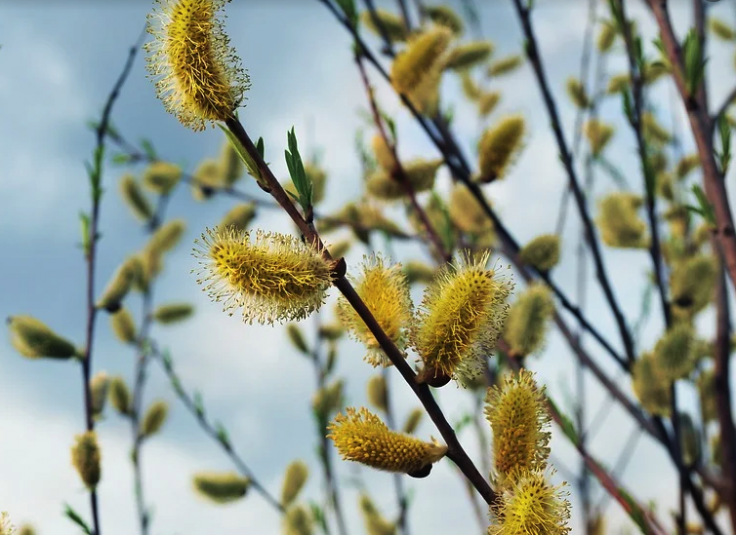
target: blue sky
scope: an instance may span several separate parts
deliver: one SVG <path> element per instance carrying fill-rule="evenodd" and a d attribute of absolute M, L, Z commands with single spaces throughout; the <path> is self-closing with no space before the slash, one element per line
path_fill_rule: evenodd
<path fill-rule="evenodd" d="M 6 2 L 0 9 L 0 99 L 2 103 L 0 181 L 0 315 L 32 314 L 79 344 L 83 344 L 85 271 L 79 243 L 78 213 L 89 206 L 85 165 L 95 141 L 85 122 L 96 117 L 151 9 L 149 1 L 128 2 Z M 235 201 L 220 197 L 204 204 L 193 201 L 187 188 L 178 190 L 168 214 L 188 220 L 184 241 L 166 260 L 165 272 L 156 288 L 156 301 L 186 300 L 198 307 L 195 319 L 180 327 L 157 327 L 153 336 L 170 349 L 186 386 L 203 392 L 208 411 L 226 425 L 238 450 L 273 494 L 278 494 L 285 465 L 301 457 L 314 468 L 305 496 L 320 497 L 320 476 L 314 455 L 315 437 L 310 413 L 313 379 L 310 364 L 290 348 L 280 328 L 243 325 L 237 316 L 229 318 L 201 292 L 189 271 L 197 265 L 189 253 L 193 239 L 220 219 Z M 330 181 L 324 211 L 333 210 L 360 194 L 358 160 L 352 144 L 365 98 L 344 31 L 318 1 L 236 1 L 228 7 L 227 30 L 254 83 L 240 116 L 251 137 L 263 136 L 277 176 L 287 176 L 283 156 L 287 131 L 294 125 L 304 151 L 321 150 Z M 14 353 L 6 337 L 0 337 L 0 510 L 8 510 L 17 523 L 31 521 L 41 533 L 74 534 L 76 528 L 60 514 L 65 501 L 87 516 L 87 496 L 69 462 L 69 445 L 83 426 L 79 369 L 71 363 L 31 362 Z M 190 475 L 199 470 L 232 468 L 173 395 L 159 369 L 152 366 L 146 400 L 161 398 L 171 402 L 171 417 L 163 432 L 146 446 L 143 460 L 148 501 L 155 507 L 154 534 L 235 533 L 276 533 L 281 520 L 256 493 L 236 505 L 217 507 L 202 502 L 190 489 Z M 554 227 L 564 175 L 530 67 L 526 66 L 497 84 L 503 92 L 500 112 L 521 112 L 529 122 L 531 133 L 524 153 L 509 178 L 486 191 L 521 243 Z M 202 158 L 216 156 L 223 140 L 218 128 L 194 134 L 165 113 L 145 72 L 141 54 L 114 110 L 114 124 L 128 139 L 150 138 L 161 155 L 192 170 Z M 534 23 L 569 140 L 576 113 L 563 94 L 565 79 L 579 72 L 580 47 L 587 14 L 584 2 L 540 2 Z M 135 533 L 131 467 L 127 459 L 130 435 L 128 425 L 109 411 L 99 430 L 103 452 L 103 478 L 100 489 L 104 533 L 112 535 Z M 446 460 L 427 479 L 406 481 L 417 494 L 409 522 L 416 533 L 478 532 L 460 480 Z M 121 261 L 144 244 L 147 237 L 117 196 L 117 181 L 125 170 L 109 165 L 104 174 L 98 291 Z M 642 501 L 658 499 L 661 519 L 675 499 L 675 481 L 660 448 L 643 437 L 622 479 Z M 649 266 L 642 252 L 605 251 L 610 274 L 631 323 L 638 311 L 642 283 L 636 282 Z M 509 0 L 484 3 L 481 13 L 485 35 L 495 42 L 498 56 L 520 51 L 522 37 Z M 554 332 L 543 355 L 530 363 L 558 399 L 573 388 L 572 355 Z M 371 72 L 381 104 L 397 118 L 403 157 L 433 156 L 437 153 L 375 72 Z M 113 339 L 106 316 L 101 315 L 95 342 L 94 369 L 132 378 L 134 354 Z M 362 347 L 343 341 L 337 373 L 347 380 L 349 404 L 365 404 L 364 382 L 374 371 L 361 360 Z M 599 458 L 613 460 L 628 438 L 633 423 L 614 407 L 591 446 Z M 615 150 L 609 155 L 639 185 L 633 138 L 619 118 L 620 102 L 606 102 L 600 113 L 620 126 Z M 732 48 L 713 45 L 709 73 L 713 102 L 719 102 L 735 83 Z M 341 481 L 358 471 L 383 511 L 392 516 L 396 508 L 391 477 L 337 462 Z M 573 296 L 576 278 L 574 254 L 579 226 L 576 217 L 569 217 L 564 243 L 565 258 L 554 278 Z M 592 276 L 587 310 L 597 326 L 618 346 L 616 331 Z M 468 155 L 479 132 L 477 120 L 468 104 L 457 104 L 455 128 Z M 459 418 L 473 403 L 463 392 L 448 386 L 438 394 L 450 422 Z M 407 388 L 394 377 L 393 394 L 400 418 L 418 405 Z M 348 488 L 343 499 L 351 533 L 362 532 L 355 489 Z M 263 229 L 291 232 L 291 225 L 281 213 L 263 213 L 256 222 Z M 556 429 L 552 452 L 568 466 L 577 466 L 575 455 Z M 670 87 L 660 83 L 652 97 L 658 109 L 669 115 Z M 690 2 L 673 5 L 678 31 L 686 28 Z M 651 347 L 661 326 L 655 312 L 641 347 Z M 654 35 L 650 20 L 637 3 L 631 10 L 648 36 Z M 442 99 L 460 102 L 458 81 L 446 80 Z M 589 381 L 587 405 L 596 409 L 605 396 Z M 460 436 L 474 460 L 481 457 L 474 436 L 465 432 Z M 399 259 L 425 258 L 417 247 L 397 247 Z M 612 527 L 628 524 L 614 504 L 607 510 Z M 592 341 L 589 348 L 611 373 L 617 373 Z M 365 251 L 357 244 L 347 258 L 353 267 Z M 730 22 L 734 12 L 723 2 L 714 9 Z M 424 439 L 437 432 L 426 421 L 418 432 Z M 609 64 L 609 72 L 622 72 L 621 54 Z M 442 173 L 438 191 L 448 192 L 448 176 Z M 257 194 L 253 184 L 244 179 L 239 186 Z M 137 315 L 141 304 L 131 299 L 130 308 Z M 711 330 L 704 313 L 703 333 Z M 611 188 L 602 180 L 599 192 Z"/>

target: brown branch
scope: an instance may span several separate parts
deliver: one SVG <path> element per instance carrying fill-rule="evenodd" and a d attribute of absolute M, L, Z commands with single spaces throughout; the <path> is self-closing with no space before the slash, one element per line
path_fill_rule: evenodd
<path fill-rule="evenodd" d="M 459 467 L 488 504 L 495 502 L 496 494 L 486 480 L 477 469 L 459 442 L 452 427 L 447 421 L 427 385 L 417 383 L 415 374 L 400 351 L 382 328 L 348 280 L 343 275 L 337 277 L 333 282 L 366 325 L 374 336 L 386 355 L 419 399 L 442 436 L 448 448 L 447 457 Z M 324 247 L 319 236 L 303 217 L 292 203 L 264 161 L 240 122 L 233 117 L 226 121 L 226 125 L 255 162 L 272 196 L 284 209 L 297 226 L 309 243 L 321 251 L 326 261 L 335 261 Z"/>
<path fill-rule="evenodd" d="M 736 284 L 736 237 L 731 209 L 728 199 L 725 181 L 716 163 L 711 139 L 713 124 L 707 112 L 688 91 L 684 73 L 684 66 L 682 50 L 676 36 L 669 16 L 666 0 L 648 0 L 649 6 L 653 13 L 660 30 L 660 36 L 669 61 L 673 69 L 673 77 L 686 110 L 702 166 L 705 191 L 707 198 L 714 208 L 717 224 L 715 233 L 724 256 L 729 276 L 733 284 Z"/>
<path fill-rule="evenodd" d="M 723 493 L 730 515 L 732 530 L 736 534 L 736 432 L 731 405 L 730 374 L 731 336 L 730 307 L 728 297 L 728 284 L 722 257 L 719 251 L 719 274 L 716 300 L 717 328 L 715 346 L 715 379 L 714 392 L 720 429 L 720 454 L 725 486 Z M 712 239 L 714 251 L 718 251 L 716 242 Z"/>

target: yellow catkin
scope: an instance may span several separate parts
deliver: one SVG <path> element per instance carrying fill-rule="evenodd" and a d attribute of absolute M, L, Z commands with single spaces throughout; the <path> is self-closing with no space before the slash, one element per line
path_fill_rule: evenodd
<path fill-rule="evenodd" d="M 693 372 L 697 363 L 694 351 L 695 333 L 692 327 L 685 322 L 678 322 L 665 333 L 656 344 L 653 352 L 656 371 L 665 381 L 673 381 L 686 378 Z"/>
<path fill-rule="evenodd" d="M 600 26 L 596 44 L 599 51 L 603 53 L 610 51 L 614 44 L 617 36 L 616 29 L 613 22 L 609 20 L 603 20 Z"/>
<path fill-rule="evenodd" d="M 574 77 L 569 77 L 566 82 L 566 89 L 568 96 L 573 104 L 580 109 L 586 109 L 590 107 L 591 103 L 585 88 L 581 81 Z"/>
<path fill-rule="evenodd" d="M 246 494 L 250 485 L 250 479 L 233 472 L 221 473 L 223 472 L 202 472 L 197 474 L 193 478 L 193 487 L 198 494 L 212 502 L 219 504 L 223 504 L 233 502 L 243 498 Z"/>
<path fill-rule="evenodd" d="M 153 208 L 150 202 L 141 189 L 139 184 L 133 175 L 127 173 L 120 178 L 120 194 L 123 200 L 135 217 L 144 222 L 149 221 L 153 216 Z"/>
<path fill-rule="evenodd" d="M 359 506 L 363 517 L 364 525 L 367 535 L 395 535 L 396 531 L 396 525 L 386 520 L 382 515 L 368 495 L 362 493 L 359 498 Z"/>
<path fill-rule="evenodd" d="M 670 393 L 670 382 L 659 376 L 656 370 L 657 366 L 651 353 L 644 353 L 635 363 L 632 370 L 632 381 L 633 391 L 644 409 L 651 414 L 656 416 L 669 417 L 671 412 Z"/>
<path fill-rule="evenodd" d="M 493 434 L 493 458 L 495 474 L 501 483 L 516 479 L 521 473 L 545 469 L 550 452 L 549 447 L 550 434 L 549 427 L 551 419 L 545 405 L 545 387 L 538 388 L 532 372 L 521 370 L 518 375 L 507 375 L 501 387 L 489 388 L 486 398 L 485 413 Z"/>
<path fill-rule="evenodd" d="M 492 525 L 488 529 L 488 535 L 513 535 L 524 534 L 565 535 L 569 533 L 570 529 L 567 525 L 570 518 L 570 504 L 566 497 L 570 494 L 564 490 L 565 484 L 553 486 L 541 471 L 525 473 L 510 485 L 504 488 L 492 510 L 494 518 Z"/>
<path fill-rule="evenodd" d="M 477 66 L 488 60 L 491 56 L 494 50 L 494 44 L 490 41 L 473 41 L 456 46 L 450 53 L 445 63 L 445 68 L 458 71 L 472 68 Z"/>
<path fill-rule="evenodd" d="M 393 432 L 376 416 L 363 407 L 358 412 L 353 408 L 346 408 L 346 415 L 338 414 L 328 428 L 330 432 L 329 437 L 344 460 L 356 461 L 380 470 L 402 473 L 414 473 L 441 459 L 447 453 L 447 447 L 436 442 L 427 443 L 404 434 Z"/>
<path fill-rule="evenodd" d="M 153 319 L 160 323 L 165 325 L 177 323 L 185 320 L 192 316 L 194 312 L 193 306 L 187 303 L 171 303 L 157 307 L 152 314 Z"/>
<path fill-rule="evenodd" d="M 496 77 L 509 74 L 517 70 L 523 63 L 523 57 L 520 55 L 511 55 L 499 59 L 491 63 L 488 68 L 487 73 L 488 77 Z"/>
<path fill-rule="evenodd" d="M 334 341 L 338 340 L 342 337 L 344 333 L 344 329 L 339 322 L 334 322 L 332 323 L 324 324 L 319 327 L 318 333 L 320 337 L 326 340 L 330 341 Z"/>
<path fill-rule="evenodd" d="M 223 310 L 232 315 L 236 309 L 241 309 L 244 321 L 272 324 L 276 322 L 304 319 L 322 305 L 331 282 L 330 267 L 318 251 L 295 237 L 276 233 L 238 231 L 232 228 L 208 230 L 196 243 L 194 254 L 199 260 L 201 278 L 197 281 L 215 302 L 223 302 Z"/>
<path fill-rule="evenodd" d="M 141 424 L 140 432 L 142 437 L 148 437 L 154 434 L 158 433 L 167 420 L 169 408 L 166 402 L 159 400 L 151 404 L 145 414 Z"/>
<path fill-rule="evenodd" d="M 434 185 L 437 171 L 443 163 L 442 159 L 429 160 L 418 159 L 401 164 L 404 173 L 403 177 L 411 186 L 414 193 L 420 193 L 431 189 Z M 365 182 L 366 190 L 377 199 L 386 200 L 395 200 L 409 196 L 400 176 L 381 170 L 370 175 Z"/>
<path fill-rule="evenodd" d="M 125 308 L 122 308 L 110 316 L 110 324 L 114 334 L 122 343 L 133 343 L 136 341 L 137 331 L 134 320 L 129 310 Z"/>
<path fill-rule="evenodd" d="M 222 166 L 218 160 L 211 158 L 207 158 L 202 160 L 192 175 L 192 195 L 195 200 L 199 201 L 203 201 L 211 197 L 217 191 L 226 187 Z"/>
<path fill-rule="evenodd" d="M 713 299 L 717 277 L 717 266 L 714 256 L 706 254 L 699 254 L 676 263 L 673 267 L 670 278 L 670 292 L 672 299 L 674 313 L 679 317 L 690 318 L 703 310 Z"/>
<path fill-rule="evenodd" d="M 670 66 L 661 61 L 654 62 L 648 62 L 643 65 L 642 70 L 642 79 L 645 85 L 650 85 L 664 78 L 664 77 L 672 72 Z"/>
<path fill-rule="evenodd" d="M 413 328 L 411 337 L 413 345 L 425 365 L 448 377 L 464 381 L 478 374 L 484 366 L 486 356 L 493 350 L 507 315 L 508 307 L 506 301 L 513 287 L 510 277 L 501 274 L 497 264 L 491 269 L 486 268 L 491 254 L 487 252 L 479 255 L 464 255 L 458 260 L 441 268 L 434 280 L 425 290 L 424 297 Z"/>
<path fill-rule="evenodd" d="M 10 316 L 6 321 L 9 326 L 11 343 L 18 352 L 25 357 L 31 359 L 45 358 L 66 359 L 73 357 L 78 353 L 75 346 L 68 340 L 60 336 L 46 325 L 34 317 L 26 315 Z"/>
<path fill-rule="evenodd" d="M 109 400 L 112 406 L 122 415 L 130 415 L 131 407 L 132 400 L 130 391 L 124 379 L 120 376 L 116 376 L 111 379 L 109 384 L 108 391 Z"/>
<path fill-rule="evenodd" d="M 649 242 L 646 233 L 647 224 L 640 218 L 637 212 L 642 203 L 641 198 L 634 194 L 623 192 L 611 193 L 599 201 L 599 213 L 596 223 L 601 232 L 601 238 L 607 246 L 622 248 L 646 248 Z"/>
<path fill-rule="evenodd" d="M 15 535 L 16 531 L 14 526 L 11 522 L 9 516 L 7 512 L 0 512 L 0 535 Z"/>
<path fill-rule="evenodd" d="M 411 411 L 407 417 L 403 427 L 403 432 L 409 434 L 413 434 L 421 422 L 424 414 L 424 410 L 420 408 L 416 408 Z"/>
<path fill-rule="evenodd" d="M 88 431 L 75 437 L 75 443 L 72 448 L 71 453 L 72 464 L 79 474 L 85 485 L 90 489 L 94 489 L 100 481 L 101 473 L 101 456 L 95 431 Z"/>
<path fill-rule="evenodd" d="M 490 91 L 488 92 L 484 92 L 478 97 L 477 104 L 479 114 L 483 117 L 488 117 L 496 108 L 501 98 L 501 93 L 498 91 Z"/>
<path fill-rule="evenodd" d="M 150 164 L 143 173 L 142 181 L 144 186 L 151 191 L 161 195 L 168 195 L 178 183 L 182 176 L 182 171 L 180 166 L 168 162 L 158 161 Z"/>
<path fill-rule="evenodd" d="M 328 246 L 328 249 L 332 257 L 338 259 L 346 255 L 352 246 L 352 241 L 348 239 L 344 239 L 337 242 Z"/>
<path fill-rule="evenodd" d="M 385 333 L 401 351 L 406 347 L 408 330 L 412 319 L 413 307 L 409 291 L 409 286 L 400 264 L 386 265 L 380 254 L 365 258 L 362 265 L 362 275 L 358 278 L 351 277 L 356 291 Z M 364 359 L 373 366 L 390 366 L 391 363 L 373 334 L 344 296 L 339 296 L 337 308 L 338 318 L 352 337 L 366 346 L 368 351 Z"/>
<path fill-rule="evenodd" d="M 431 6 L 423 6 L 422 10 L 429 19 L 436 24 L 441 25 L 449 29 L 457 36 L 463 35 L 464 29 L 464 24 L 461 18 L 453 9 L 446 5 L 435 5 Z"/>
<path fill-rule="evenodd" d="M 521 249 L 519 253 L 520 259 L 526 264 L 531 266 L 540 271 L 546 272 L 555 267 L 559 263 L 561 246 L 559 234 L 544 234 L 534 238 Z"/>
<path fill-rule="evenodd" d="M 148 31 L 155 39 L 145 45 L 149 75 L 156 83 L 157 94 L 168 112 L 174 114 L 183 125 L 196 131 L 204 130 L 208 123 L 230 119 L 245 97 L 250 81 L 225 33 L 222 21 L 217 18 L 218 13 L 229 0 L 157 0 L 158 8 L 148 16 Z"/>
<path fill-rule="evenodd" d="M 283 535 L 312 535 L 314 530 L 314 519 L 312 515 L 306 507 L 300 504 L 295 504 L 288 508 L 283 516 L 282 524 L 283 526 Z"/>
<path fill-rule="evenodd" d="M 555 310 L 551 292 L 544 284 L 533 284 L 520 294 L 510 308 L 504 331 L 504 338 L 514 353 L 520 356 L 526 356 L 540 352 L 544 345 L 548 323 Z"/>
<path fill-rule="evenodd" d="M 526 129 L 526 124 L 523 116 L 517 114 L 505 116 L 492 127 L 485 131 L 478 145 L 480 182 L 489 182 L 504 177 L 522 148 Z"/>
<path fill-rule="evenodd" d="M 91 406 L 93 418 L 97 419 L 102 415 L 108 395 L 108 389 L 110 381 L 110 378 L 106 372 L 100 370 L 90 381 Z"/>
<path fill-rule="evenodd" d="M 281 492 L 281 503 L 284 507 L 288 506 L 295 501 L 308 479 L 309 471 L 307 464 L 300 460 L 296 460 L 289 464 L 286 469 Z"/>
<path fill-rule="evenodd" d="M 372 150 L 378 164 L 384 171 L 391 172 L 395 169 L 396 164 L 396 160 L 392 151 L 383 135 L 378 133 L 373 136 L 371 144 Z"/>
<path fill-rule="evenodd" d="M 387 412 L 387 403 L 388 395 L 386 381 L 382 375 L 373 375 L 367 383 L 367 398 L 369 403 L 381 411 Z"/>
<path fill-rule="evenodd" d="M 22 525 L 18 530 L 16 535 L 36 535 L 36 531 L 32 526 L 25 524 L 27 525 Z M 2 535 L 2 531 L 0 531 L 0 535 Z M 10 533 L 6 534 L 9 535 L 13 535 Z"/>
<path fill-rule="evenodd" d="M 492 221 L 485 212 L 481 204 L 475 197 L 467 186 L 459 182 L 452 188 L 448 210 L 451 220 L 462 232 L 474 234 L 481 234 L 493 229 L 493 225 Z"/>
<path fill-rule="evenodd" d="M 725 41 L 732 41 L 736 40 L 736 31 L 729 25 L 720 19 L 715 17 L 710 17 L 708 21 L 708 26 L 712 33 L 719 38 Z"/>
<path fill-rule="evenodd" d="M 608 145 L 616 130 L 612 126 L 597 119 L 589 119 L 584 125 L 584 133 L 590 145 L 591 152 L 594 157 L 598 157 Z"/>
<path fill-rule="evenodd" d="M 443 26 L 437 26 L 412 39 L 405 50 L 397 55 L 391 67 L 391 78 L 393 86 L 398 93 L 405 95 L 420 112 L 427 114 L 433 113 L 436 109 L 439 97 L 438 93 L 445 53 L 449 47 L 452 37 L 452 32 Z"/>
<path fill-rule="evenodd" d="M 120 308 L 122 300 L 126 297 L 133 285 L 135 274 L 136 276 L 134 261 L 128 259 L 117 269 L 97 303 L 97 308 L 103 308 L 110 312 L 115 312 Z"/>
<path fill-rule="evenodd" d="M 377 36 L 382 36 L 381 26 L 386 33 L 391 42 L 401 42 L 407 40 L 408 32 L 402 18 L 386 10 L 378 8 L 374 13 L 367 10 L 361 13 L 360 18 L 361 23 Z M 374 21 L 373 14 L 378 20 L 378 24 Z"/>
<path fill-rule="evenodd" d="M 228 212 L 221 221 L 218 226 L 221 228 L 225 228 L 234 227 L 238 230 L 242 231 L 247 229 L 248 225 L 252 222 L 256 215 L 256 206 L 254 202 L 249 202 L 237 205 Z"/>

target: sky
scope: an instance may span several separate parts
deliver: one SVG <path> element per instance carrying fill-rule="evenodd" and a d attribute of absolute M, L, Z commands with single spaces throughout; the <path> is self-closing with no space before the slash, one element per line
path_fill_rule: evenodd
<path fill-rule="evenodd" d="M 0 99 L 2 103 L 0 185 L 0 317 L 30 313 L 81 346 L 84 342 L 86 269 L 81 251 L 78 214 L 90 205 L 84 162 L 90 160 L 95 140 L 86 122 L 96 119 L 153 5 L 146 1 L 114 2 L 5 0 L 0 11 Z M 270 493 L 278 496 L 285 466 L 301 457 L 313 469 L 303 497 L 321 500 L 321 476 L 315 454 L 316 437 L 310 411 L 314 380 L 311 364 L 291 348 L 281 327 L 245 325 L 238 316 L 228 317 L 196 285 L 191 245 L 207 226 L 213 226 L 236 201 L 223 197 L 199 204 L 183 186 L 169 204 L 168 217 L 186 219 L 187 230 L 181 244 L 166 258 L 165 271 L 155 287 L 155 302 L 188 301 L 196 306 L 196 316 L 184 325 L 154 328 L 153 338 L 169 349 L 186 389 L 202 391 L 208 413 L 227 428 L 235 447 Z M 353 146 L 366 100 L 345 31 L 317 0 L 236 0 L 228 6 L 226 29 L 253 82 L 241 119 L 251 137 L 264 137 L 267 158 L 279 178 L 288 175 L 283 158 L 287 131 L 294 126 L 305 154 L 320 152 L 330 180 L 322 211 L 330 212 L 361 194 L 359 161 Z M 28 361 L 13 351 L 7 336 L 0 336 L 0 511 L 8 511 L 16 524 L 31 522 L 41 534 L 72 535 L 79 531 L 61 512 L 66 502 L 88 518 L 87 494 L 69 461 L 73 438 L 84 426 L 79 367 L 71 362 Z M 145 446 L 142 459 L 147 500 L 154 510 L 152 535 L 277 533 L 281 517 L 255 492 L 236 504 L 214 507 L 191 491 L 191 474 L 204 470 L 230 470 L 234 467 L 178 401 L 157 365 L 150 368 L 145 400 L 163 399 L 171 404 L 170 418 L 163 430 Z M 508 178 L 485 189 L 502 218 L 521 244 L 554 227 L 565 177 L 532 70 L 526 64 L 517 73 L 493 83 L 504 94 L 491 122 L 504 113 L 522 113 L 531 127 L 524 152 Z M 131 141 L 150 139 L 160 155 L 192 171 L 203 158 L 216 157 L 224 140 L 218 128 L 194 134 L 166 113 L 146 75 L 143 55 L 139 55 L 112 113 L 116 128 Z M 566 78 L 579 73 L 583 32 L 588 15 L 585 1 L 539 2 L 533 21 L 568 141 L 572 138 L 576 111 L 563 92 Z M 98 430 L 104 460 L 99 491 L 104 535 L 136 533 L 129 425 L 109 409 Z M 427 479 L 404 481 L 416 496 L 408 518 L 412 533 L 479 533 L 462 481 L 448 460 L 441 461 Z M 100 292 L 121 261 L 144 245 L 147 237 L 116 193 L 124 172 L 141 173 L 142 167 L 105 166 L 96 290 Z M 669 520 L 668 508 L 676 503 L 676 481 L 660 447 L 642 436 L 620 479 L 643 504 L 656 499 L 660 518 Z M 354 480 L 357 474 L 387 517 L 397 511 L 392 476 L 336 461 L 350 534 L 363 532 Z M 630 324 L 638 314 L 648 260 L 644 252 L 605 250 L 604 255 L 614 287 Z M 574 391 L 573 356 L 559 335 L 552 330 L 545 352 L 528 363 L 564 407 Z M 510 0 L 479 1 L 483 35 L 495 42 L 498 56 L 521 52 L 522 36 Z M 402 158 L 435 157 L 437 152 L 376 72 L 369 71 L 381 105 L 396 118 Z M 135 354 L 114 339 L 106 316 L 101 313 L 94 341 L 93 369 L 132 380 Z M 613 463 L 635 429 L 631 420 L 616 406 L 609 408 L 589 446 L 598 459 Z M 345 378 L 349 405 L 366 405 L 364 383 L 375 371 L 361 359 L 363 348 L 348 340 L 340 343 L 337 376 Z M 610 156 L 640 189 L 633 136 L 620 119 L 620 101 L 605 101 L 600 116 L 619 126 Z M 455 102 L 454 131 L 470 156 L 482 128 L 469 105 L 462 100 L 458 81 L 449 77 L 442 86 L 442 102 Z M 709 51 L 708 81 L 713 102 L 719 103 L 736 83 L 732 47 L 714 43 Z M 575 295 L 575 254 L 580 226 L 572 208 L 563 237 L 563 260 L 553 277 L 569 295 Z M 589 268 L 586 312 L 604 335 L 620 348 L 615 326 Z M 438 400 L 451 423 L 474 406 L 469 395 L 451 385 L 438 392 Z M 649 97 L 656 109 L 687 124 L 666 83 L 659 83 Z M 419 403 L 394 374 L 390 384 L 399 422 Z M 553 430 L 553 464 L 576 469 L 579 461 L 557 428 Z M 264 210 L 255 225 L 268 231 L 294 232 L 284 214 Z M 585 403 L 591 423 L 607 396 L 588 376 Z M 629 393 L 631 387 L 594 342 L 583 341 L 593 356 Z M 655 305 L 640 347 L 651 349 L 662 327 Z M 654 34 L 651 20 L 638 1 L 629 7 L 650 42 Z M 630 525 L 617 505 L 610 503 L 605 512 L 613 533 Z M 687 29 L 690 2 L 671 2 L 678 33 Z M 484 455 L 471 431 L 463 430 L 459 438 L 476 463 Z M 396 260 L 429 258 L 417 245 L 394 246 Z M 733 6 L 722 0 L 711 11 L 733 22 Z M 346 258 L 352 270 L 367 251 L 356 243 Z M 620 48 L 606 68 L 613 74 L 625 67 Z M 417 432 L 422 439 L 439 434 L 426 419 Z M 703 334 L 712 333 L 712 310 L 701 317 Z M 580 517 L 573 487 L 573 530 L 580 531 Z M 437 190 L 446 195 L 450 177 L 442 169 Z M 246 176 L 238 187 L 264 197 Z M 138 319 L 141 305 L 136 295 L 127 304 Z M 683 387 L 684 406 L 692 406 L 693 392 Z M 612 185 L 601 178 L 595 192 L 611 191 Z M 333 290 L 322 321 L 332 319 Z M 304 331 L 312 333 L 313 319 L 304 321 Z"/>

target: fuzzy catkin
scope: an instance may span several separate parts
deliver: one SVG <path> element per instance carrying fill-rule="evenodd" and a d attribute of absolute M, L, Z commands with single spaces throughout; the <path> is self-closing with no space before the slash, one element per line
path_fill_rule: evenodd
<path fill-rule="evenodd" d="M 77 353 L 75 346 L 69 341 L 58 334 L 36 318 L 26 315 L 16 315 L 8 318 L 6 322 L 8 323 L 11 337 L 11 343 L 15 349 L 25 357 L 32 359 L 45 358 L 66 359 L 74 357 Z"/>

